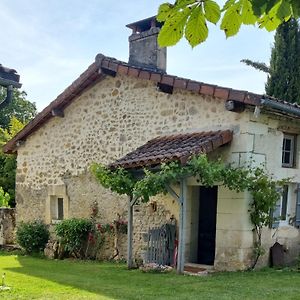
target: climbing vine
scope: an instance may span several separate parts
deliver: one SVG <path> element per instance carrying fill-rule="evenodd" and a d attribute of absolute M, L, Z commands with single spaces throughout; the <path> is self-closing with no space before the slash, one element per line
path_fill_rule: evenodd
<path fill-rule="evenodd" d="M 143 202 L 148 202 L 150 197 L 162 193 L 167 194 L 166 186 L 177 183 L 181 178 L 193 176 L 204 186 L 212 186 L 217 183 L 224 186 L 233 191 L 240 192 L 248 190 L 252 196 L 252 200 L 249 207 L 250 219 L 253 225 L 256 236 L 256 242 L 254 246 L 255 257 L 252 268 L 254 268 L 259 258 L 263 253 L 261 236 L 263 227 L 269 225 L 272 220 L 270 212 L 274 207 L 281 194 L 279 187 L 283 186 L 289 180 L 276 180 L 268 174 L 263 166 L 257 167 L 252 167 L 250 163 L 247 167 L 235 167 L 225 164 L 220 160 L 216 160 L 210 161 L 206 155 L 193 156 L 184 166 L 177 162 L 163 163 L 159 169 L 155 170 L 143 169 L 143 176 L 138 177 L 134 176 L 128 171 L 120 168 L 116 169 L 111 169 L 99 164 L 94 164 L 90 167 L 92 172 L 96 177 L 101 185 L 119 194 L 126 194 Z"/>

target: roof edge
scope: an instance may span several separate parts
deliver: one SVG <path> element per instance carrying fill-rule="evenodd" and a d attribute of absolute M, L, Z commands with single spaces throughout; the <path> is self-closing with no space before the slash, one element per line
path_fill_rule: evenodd
<path fill-rule="evenodd" d="M 89 87 L 95 84 L 100 80 L 104 79 L 106 74 L 114 76 L 118 74 L 155 82 L 161 86 L 167 86 L 172 88 L 176 88 L 193 92 L 197 94 L 211 96 L 227 101 L 234 101 L 252 106 L 264 106 L 263 99 L 267 99 L 272 102 L 276 103 L 281 103 L 281 107 L 292 108 L 295 113 L 294 117 L 300 117 L 300 106 L 277 99 L 261 94 L 252 93 L 247 91 L 240 90 L 214 85 L 172 75 L 163 73 L 152 69 L 135 66 L 101 54 L 98 54 L 92 64 L 68 87 L 53 101 L 44 109 L 13 138 L 8 143 L 3 146 L 4 153 L 11 153 L 16 152 L 17 142 L 25 139 L 44 124 L 52 117 L 52 111 L 58 108 L 63 109 L 72 103 L 73 99 L 79 96 Z M 279 110 L 281 113 L 286 114 L 285 109 Z"/>

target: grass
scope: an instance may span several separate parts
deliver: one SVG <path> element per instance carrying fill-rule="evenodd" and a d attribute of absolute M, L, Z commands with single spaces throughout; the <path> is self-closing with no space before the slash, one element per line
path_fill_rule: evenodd
<path fill-rule="evenodd" d="M 269 269 L 253 272 L 220 273 L 204 277 L 182 276 L 174 274 L 150 274 L 135 270 L 128 271 L 124 264 L 103 263 L 66 260 L 59 261 L 0 253 L 0 276 L 4 271 L 6 275 L 6 285 L 11 287 L 10 291 L 0 291 L 0 299 L 123 299 L 213 299 L 290 299 L 300 299 L 300 273 L 289 270 L 278 271 Z"/>

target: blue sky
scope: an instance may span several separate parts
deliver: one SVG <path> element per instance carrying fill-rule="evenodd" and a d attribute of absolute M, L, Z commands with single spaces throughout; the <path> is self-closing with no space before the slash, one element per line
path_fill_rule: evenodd
<path fill-rule="evenodd" d="M 53 0 L 49 1 L 35 0 L 26 1 L 22 0 L 0 0 L 0 25 L 1 31 L 0 62 L 5 66 L 16 69 L 21 76 L 21 81 L 30 101 L 36 102 L 39 111 L 53 100 L 93 62 L 97 53 L 101 53 L 124 61 L 128 61 L 128 37 L 131 32 L 125 25 L 156 14 L 158 6 L 165 1 L 151 0 L 129 0 L 116 2 L 105 0 Z M 263 93 L 266 75 L 240 63 L 240 59 L 247 58 L 268 62 L 273 41 L 273 34 L 256 28 L 252 26 L 243 28 L 237 36 L 226 40 L 223 32 L 211 24 L 209 38 L 205 43 L 193 49 L 184 40 L 175 46 L 168 49 L 167 73 L 205 82 L 259 93 Z M 225 2 L 220 0 L 220 4 Z"/>

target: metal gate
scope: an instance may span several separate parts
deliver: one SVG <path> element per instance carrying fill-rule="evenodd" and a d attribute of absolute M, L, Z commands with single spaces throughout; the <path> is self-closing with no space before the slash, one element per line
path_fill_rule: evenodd
<path fill-rule="evenodd" d="M 173 265 L 174 260 L 175 240 L 176 226 L 172 224 L 166 224 L 160 227 L 156 227 L 149 229 L 147 245 L 147 249 L 146 262 L 149 263 L 156 263 L 160 265 Z"/>

